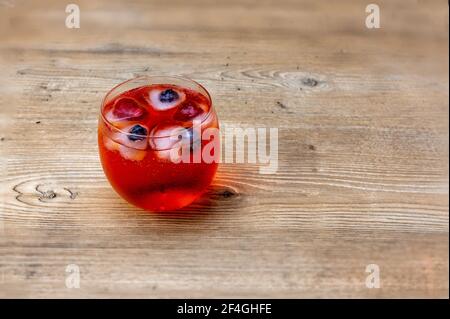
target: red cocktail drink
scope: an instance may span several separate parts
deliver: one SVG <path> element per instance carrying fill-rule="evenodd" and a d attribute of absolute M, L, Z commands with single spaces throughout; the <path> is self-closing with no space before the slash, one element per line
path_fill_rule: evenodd
<path fill-rule="evenodd" d="M 109 181 L 118 194 L 132 204 L 147 210 L 157 211 L 178 209 L 191 203 L 203 193 L 210 184 L 217 170 L 220 147 L 217 116 L 212 106 L 209 94 L 202 86 L 193 81 L 175 77 L 141 77 L 122 83 L 107 94 L 102 104 L 98 133 L 99 152 L 104 171 Z"/>

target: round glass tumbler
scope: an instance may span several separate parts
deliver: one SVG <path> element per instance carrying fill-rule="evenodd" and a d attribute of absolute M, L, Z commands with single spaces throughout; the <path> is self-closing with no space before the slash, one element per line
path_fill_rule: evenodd
<path fill-rule="evenodd" d="M 199 84 L 186 78 L 163 76 L 140 77 L 123 82 L 106 94 L 101 106 L 98 128 L 98 141 L 100 158 L 105 174 L 115 191 L 131 204 L 149 211 L 162 211 L 178 209 L 190 204 L 203 193 L 212 181 L 216 172 L 220 155 L 220 142 L 218 118 L 212 104 L 210 94 Z"/>

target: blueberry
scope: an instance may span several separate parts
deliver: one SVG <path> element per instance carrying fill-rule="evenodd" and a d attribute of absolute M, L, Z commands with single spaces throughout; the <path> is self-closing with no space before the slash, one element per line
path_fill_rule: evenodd
<path fill-rule="evenodd" d="M 140 125 L 136 125 L 132 127 L 130 131 L 129 130 L 130 135 L 128 135 L 128 139 L 132 141 L 141 141 L 145 139 L 147 134 L 147 129 L 143 127 Z"/>
<path fill-rule="evenodd" d="M 179 96 L 177 92 L 172 89 L 168 89 L 166 90 L 165 90 L 160 93 L 159 100 L 164 103 L 170 103 L 174 101 L 178 100 Z"/>

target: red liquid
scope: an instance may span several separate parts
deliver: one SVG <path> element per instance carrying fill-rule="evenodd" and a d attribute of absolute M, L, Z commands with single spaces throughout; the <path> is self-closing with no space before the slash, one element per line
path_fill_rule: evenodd
<path fill-rule="evenodd" d="M 168 154 L 180 145 L 169 139 L 166 135 L 173 135 L 173 131 L 163 129 L 174 127 L 191 128 L 193 119 L 200 122 L 202 132 L 207 128 L 218 128 L 218 122 L 209 98 L 196 91 L 172 85 L 148 85 L 129 90 L 111 99 L 104 104 L 99 122 L 98 139 L 100 156 L 105 174 L 116 192 L 133 205 L 152 211 L 173 210 L 183 207 L 191 203 L 202 194 L 212 181 L 218 166 L 217 161 L 210 163 L 201 158 L 200 162 L 194 163 L 190 154 L 191 163 L 174 163 Z M 161 95 L 157 92 L 162 92 L 171 88 L 178 93 L 178 99 L 166 109 L 160 109 Z M 202 152 L 209 140 L 191 140 L 189 148 Z M 211 153 L 218 156 L 219 148 L 215 148 Z M 169 100 L 174 96 L 166 95 Z M 131 134 L 135 132 L 138 136 Z"/>

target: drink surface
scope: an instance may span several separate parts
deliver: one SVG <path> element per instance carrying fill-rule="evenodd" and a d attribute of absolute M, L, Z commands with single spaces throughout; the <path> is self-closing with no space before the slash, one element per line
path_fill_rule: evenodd
<path fill-rule="evenodd" d="M 100 157 L 106 176 L 115 190 L 130 203 L 147 210 L 157 211 L 178 209 L 189 204 L 202 194 L 211 182 L 217 169 L 217 161 L 206 161 L 202 158 L 198 161 L 180 161 L 182 152 L 189 150 L 190 154 L 187 158 L 191 160 L 194 152 L 201 153 L 209 141 L 195 137 L 193 123 L 199 123 L 201 132 L 208 128 L 218 128 L 217 116 L 212 108 L 210 98 L 194 90 L 170 84 L 158 84 L 136 87 L 105 100 L 99 122 L 98 138 Z M 213 155 L 218 155 L 220 146 L 211 151 Z"/>

